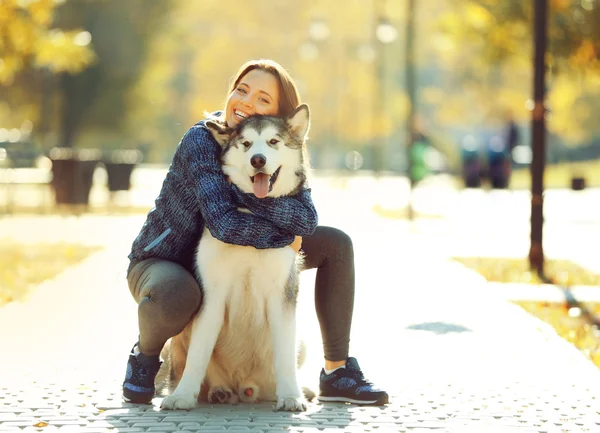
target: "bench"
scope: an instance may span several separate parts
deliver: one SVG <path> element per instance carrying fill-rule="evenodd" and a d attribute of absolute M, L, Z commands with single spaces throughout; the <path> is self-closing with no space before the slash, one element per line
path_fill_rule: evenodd
<path fill-rule="evenodd" d="M 46 210 L 52 207 L 53 197 L 53 189 L 51 183 L 53 175 L 51 169 L 41 168 L 12 168 L 6 167 L 0 169 L 0 186 L 3 191 L 3 207 L 4 213 L 11 213 L 17 203 L 21 204 L 26 200 L 22 198 L 18 200 L 15 200 L 16 195 L 21 187 L 31 187 L 43 189 L 42 199 L 30 200 L 35 202 L 31 205 L 26 207 L 39 208 Z"/>

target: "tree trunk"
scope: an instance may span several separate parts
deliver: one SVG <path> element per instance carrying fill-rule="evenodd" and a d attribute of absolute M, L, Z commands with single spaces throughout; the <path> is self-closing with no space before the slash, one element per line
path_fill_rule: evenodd
<path fill-rule="evenodd" d="M 529 254 L 529 261 L 531 269 L 535 269 L 540 276 L 544 276 L 543 226 L 543 180 L 546 156 L 545 143 L 545 58 L 547 39 L 547 21 L 548 17 L 547 0 L 535 0 L 534 19 L 534 106 L 532 114 L 532 141 L 533 159 L 531 165 L 531 242 Z"/>

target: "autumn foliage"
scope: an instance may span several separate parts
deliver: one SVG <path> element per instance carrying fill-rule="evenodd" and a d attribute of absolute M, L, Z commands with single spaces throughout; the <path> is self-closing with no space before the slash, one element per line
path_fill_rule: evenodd
<path fill-rule="evenodd" d="M 74 29 L 67 31 L 52 27 L 55 9 L 63 1 L 53 0 L 3 0 L 0 4 L 0 85 L 8 85 L 12 83 L 16 75 L 27 67 L 40 68 L 47 68 L 54 72 L 65 72 L 75 73 L 80 72 L 94 61 L 95 56 L 90 44 L 91 40 L 90 34 L 82 28 Z"/>

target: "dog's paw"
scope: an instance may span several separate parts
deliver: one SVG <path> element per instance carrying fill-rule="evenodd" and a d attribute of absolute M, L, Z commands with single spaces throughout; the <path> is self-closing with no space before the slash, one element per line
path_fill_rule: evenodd
<path fill-rule="evenodd" d="M 218 386 L 216 387 L 212 387 L 208 392 L 207 399 L 210 404 L 222 404 L 231 403 L 229 404 L 237 403 L 238 399 L 238 396 L 234 394 L 230 388 Z"/>
<path fill-rule="evenodd" d="M 176 392 L 164 398 L 161 404 L 161 409 L 173 409 L 188 410 L 192 409 L 196 407 L 197 401 L 197 396 L 192 393 L 183 393 L 177 394 Z"/>
<path fill-rule="evenodd" d="M 276 409 L 280 411 L 291 411 L 296 412 L 305 411 L 307 408 L 307 404 L 305 399 L 301 397 L 278 397 L 277 406 L 276 404 Z"/>

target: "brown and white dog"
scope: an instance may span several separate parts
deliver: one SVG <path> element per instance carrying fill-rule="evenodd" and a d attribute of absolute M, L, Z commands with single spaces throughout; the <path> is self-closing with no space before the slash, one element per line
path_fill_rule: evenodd
<path fill-rule="evenodd" d="M 170 346 L 170 374 L 172 383 L 178 383 L 176 389 L 162 401 L 162 409 L 192 409 L 200 398 L 212 403 L 275 401 L 277 410 L 300 411 L 306 410 L 306 401 L 297 379 L 296 307 L 302 258 L 291 248 L 257 249 L 253 247 L 228 244 L 216 239 L 205 229 L 197 249 L 196 262 L 199 280 L 203 288 L 203 303 L 201 309 L 182 333 L 172 339 Z M 309 166 L 305 142 L 310 123 L 309 106 L 301 104 L 289 118 L 253 115 L 233 130 L 216 121 L 209 120 L 205 124 L 223 148 L 221 160 L 223 171 L 237 187 L 260 198 L 286 196 L 296 194 L 305 184 Z"/>

